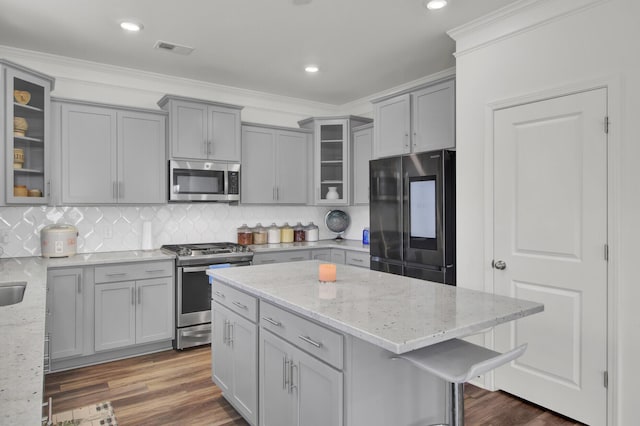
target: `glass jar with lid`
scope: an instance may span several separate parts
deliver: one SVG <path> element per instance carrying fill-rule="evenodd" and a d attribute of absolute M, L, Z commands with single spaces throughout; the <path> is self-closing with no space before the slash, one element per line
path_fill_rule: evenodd
<path fill-rule="evenodd" d="M 267 229 L 262 226 L 261 223 L 257 223 L 255 228 L 253 228 L 253 244 L 259 245 L 260 244 L 266 244 L 267 242 Z"/>
<path fill-rule="evenodd" d="M 301 222 L 298 222 L 293 228 L 294 238 L 294 242 L 304 242 L 305 240 L 305 229 Z"/>
<path fill-rule="evenodd" d="M 305 240 L 308 241 L 318 241 L 319 239 L 319 229 L 317 225 L 316 225 L 312 222 L 310 222 L 305 228 Z"/>
<path fill-rule="evenodd" d="M 293 242 L 293 229 L 286 221 L 283 226 L 280 228 L 281 232 L 281 242 L 284 243 L 289 243 Z"/>
<path fill-rule="evenodd" d="M 253 232 L 251 228 L 246 224 L 242 224 L 242 226 L 237 229 L 237 243 L 243 245 L 249 245 L 253 244 Z"/>
<path fill-rule="evenodd" d="M 272 225 L 268 228 L 267 233 L 268 233 L 267 242 L 270 244 L 277 244 L 281 242 L 281 232 L 279 227 L 274 223 L 272 223 Z"/>

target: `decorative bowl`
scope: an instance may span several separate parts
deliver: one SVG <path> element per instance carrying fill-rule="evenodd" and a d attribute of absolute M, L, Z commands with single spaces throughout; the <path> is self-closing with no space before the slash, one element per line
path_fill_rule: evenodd
<path fill-rule="evenodd" d="M 26 91 L 16 90 L 14 90 L 14 97 L 16 101 L 20 104 L 26 105 L 30 102 L 31 96 L 30 92 Z"/>

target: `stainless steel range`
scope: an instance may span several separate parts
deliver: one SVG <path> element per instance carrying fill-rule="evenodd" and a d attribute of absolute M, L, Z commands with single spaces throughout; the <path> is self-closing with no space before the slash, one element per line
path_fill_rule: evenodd
<path fill-rule="evenodd" d="M 189 244 L 165 245 L 160 248 L 165 252 L 176 255 L 176 331 L 174 343 L 174 349 L 180 349 L 207 344 L 211 342 L 211 287 L 208 277 L 205 272 L 211 265 L 226 267 L 246 266 L 251 264 L 253 257 L 253 252 L 247 247 L 233 243 L 204 243 L 200 244 Z"/>

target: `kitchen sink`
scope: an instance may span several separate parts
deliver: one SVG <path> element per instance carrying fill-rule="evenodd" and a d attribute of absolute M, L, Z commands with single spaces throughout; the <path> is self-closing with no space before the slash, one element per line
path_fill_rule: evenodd
<path fill-rule="evenodd" d="M 17 281 L 15 282 L 0 282 L 0 306 L 4 306 L 16 304 L 22 302 L 27 283 L 24 281 Z"/>

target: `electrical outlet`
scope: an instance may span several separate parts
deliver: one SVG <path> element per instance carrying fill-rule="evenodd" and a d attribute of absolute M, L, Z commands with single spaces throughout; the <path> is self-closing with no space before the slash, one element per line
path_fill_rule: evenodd
<path fill-rule="evenodd" d="M 105 239 L 109 239 L 113 238 L 113 230 L 112 226 L 109 225 L 104 228 L 104 237 Z"/>

